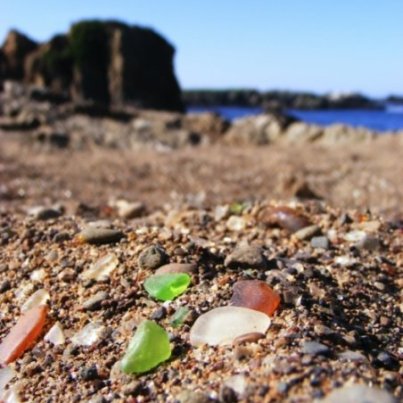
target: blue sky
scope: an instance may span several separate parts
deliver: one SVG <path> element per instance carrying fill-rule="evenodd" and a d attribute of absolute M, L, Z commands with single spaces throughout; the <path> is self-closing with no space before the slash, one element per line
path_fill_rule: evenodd
<path fill-rule="evenodd" d="M 17 28 L 38 40 L 45 40 L 55 33 L 66 31 L 72 22 L 85 18 L 112 18 L 153 28 L 163 35 L 176 47 L 175 68 L 182 88 L 215 88 L 244 87 L 262 89 L 279 89 L 310 90 L 318 92 L 337 91 L 360 91 L 373 96 L 381 96 L 391 93 L 403 94 L 403 0 L 181 0 L 36 0 L 0 0 L 0 40 L 2 41 L 10 28 Z"/>

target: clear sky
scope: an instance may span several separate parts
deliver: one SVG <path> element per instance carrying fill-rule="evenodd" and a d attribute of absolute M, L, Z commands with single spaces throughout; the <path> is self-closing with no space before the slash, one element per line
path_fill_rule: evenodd
<path fill-rule="evenodd" d="M 316 92 L 339 91 L 360 91 L 373 96 L 381 96 L 392 93 L 403 94 L 403 0 L 95 0 L 0 0 L 0 40 L 2 41 L 10 28 L 17 28 L 35 39 L 43 41 L 58 32 L 65 32 L 72 22 L 85 18 L 114 18 L 130 23 L 154 28 L 171 42 L 176 48 L 175 67 L 182 88 L 215 88 L 244 87 L 262 89 L 312 90 Z"/>

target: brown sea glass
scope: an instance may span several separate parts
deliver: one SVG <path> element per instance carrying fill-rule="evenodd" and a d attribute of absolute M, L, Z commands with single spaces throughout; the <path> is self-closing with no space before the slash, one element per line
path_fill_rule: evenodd
<path fill-rule="evenodd" d="M 231 300 L 231 304 L 234 306 L 244 307 L 256 310 L 264 313 L 271 317 L 278 308 L 280 303 L 280 296 L 263 281 L 255 280 L 243 280 L 235 283 Z"/>

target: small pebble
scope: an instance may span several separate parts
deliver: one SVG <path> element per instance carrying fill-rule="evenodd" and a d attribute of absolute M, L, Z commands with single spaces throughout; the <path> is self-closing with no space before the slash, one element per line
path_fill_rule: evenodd
<path fill-rule="evenodd" d="M 87 311 L 95 311 L 100 309 L 103 301 L 104 301 L 108 298 L 108 294 L 107 293 L 103 291 L 99 291 L 93 296 L 87 300 L 83 303 L 83 309 Z"/>
<path fill-rule="evenodd" d="M 255 269 L 259 269 L 263 270 L 267 268 L 267 261 L 263 254 L 263 248 L 256 246 L 244 245 L 242 244 L 237 246 L 231 254 L 226 257 L 224 264 L 226 266 L 233 269 L 242 268 L 248 269 L 249 268 Z"/>
<path fill-rule="evenodd" d="M 140 254 L 138 259 L 138 263 L 141 269 L 145 269 L 154 270 L 162 266 L 167 263 L 168 259 L 168 255 L 166 254 L 165 250 L 162 246 L 158 245 L 152 245 L 143 250 Z"/>
<path fill-rule="evenodd" d="M 320 227 L 316 225 L 311 225 L 301 229 L 294 233 L 294 236 L 300 240 L 306 240 L 312 238 L 312 237 L 320 232 Z"/>
<path fill-rule="evenodd" d="M 325 236 L 316 236 L 318 237 L 313 237 L 311 240 L 311 246 L 316 249 L 321 249 L 328 250 L 329 248 L 329 239 Z"/>
<path fill-rule="evenodd" d="M 46 220 L 60 217 L 62 214 L 62 210 L 41 206 L 36 206 L 38 207 L 33 207 L 28 210 L 28 215 L 30 215 L 33 219 L 38 220 Z"/>
<path fill-rule="evenodd" d="M 302 353 L 312 355 L 325 355 L 329 353 L 330 349 L 325 345 L 315 341 L 307 341 L 303 343 L 302 348 Z"/>
<path fill-rule="evenodd" d="M 120 230 L 104 228 L 88 226 L 88 227 L 82 230 L 78 235 L 78 239 L 86 243 L 98 245 L 102 244 L 115 243 L 119 241 L 124 235 Z"/>

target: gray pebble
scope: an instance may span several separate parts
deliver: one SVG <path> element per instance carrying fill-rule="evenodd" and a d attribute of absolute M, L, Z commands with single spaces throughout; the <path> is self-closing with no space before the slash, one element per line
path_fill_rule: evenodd
<path fill-rule="evenodd" d="M 329 348 L 325 345 L 315 341 L 307 341 L 303 343 L 302 347 L 302 351 L 304 354 L 315 355 L 325 355 L 329 353 Z"/>
<path fill-rule="evenodd" d="M 152 245 L 143 250 L 140 254 L 138 259 L 138 263 L 141 269 L 147 269 L 154 270 L 165 264 L 168 260 L 168 256 L 165 251 L 163 247 L 159 245 Z"/>
<path fill-rule="evenodd" d="M 325 250 L 329 249 L 329 241 L 327 237 L 325 236 L 316 236 L 318 237 L 313 237 L 311 240 L 311 246 L 316 249 L 325 249 Z"/>
<path fill-rule="evenodd" d="M 80 239 L 87 243 L 100 245 L 98 244 L 114 243 L 119 241 L 123 237 L 123 233 L 119 230 L 95 227 L 87 227 L 81 231 L 78 236 Z"/>
<path fill-rule="evenodd" d="M 366 385 L 357 384 L 349 386 L 345 386 L 341 388 L 333 390 L 328 396 L 321 400 L 322 403 L 391 403 L 397 403 L 397 399 L 392 395 L 388 392 L 379 388 L 375 387 L 370 387 Z"/>
<path fill-rule="evenodd" d="M 234 269 L 238 268 L 242 268 L 249 269 L 247 268 L 258 269 L 267 269 L 267 261 L 263 254 L 263 249 L 257 246 L 243 245 L 238 245 L 230 255 L 228 255 L 224 262 L 225 266 Z"/>
<path fill-rule="evenodd" d="M 361 249 L 370 251 L 374 251 L 379 250 L 380 246 L 380 241 L 375 237 L 371 235 L 366 235 L 364 238 L 355 245 L 358 249 Z"/>
<path fill-rule="evenodd" d="M 338 355 L 339 359 L 343 361 L 360 362 L 364 362 L 368 361 L 367 359 L 362 353 L 355 351 L 348 350 L 348 351 L 343 352 Z"/>
<path fill-rule="evenodd" d="M 102 302 L 106 300 L 108 298 L 108 294 L 104 291 L 100 291 L 90 298 L 83 303 L 83 308 L 88 311 L 92 311 L 99 310 L 101 307 Z"/>

